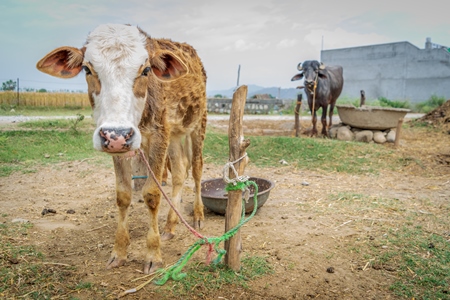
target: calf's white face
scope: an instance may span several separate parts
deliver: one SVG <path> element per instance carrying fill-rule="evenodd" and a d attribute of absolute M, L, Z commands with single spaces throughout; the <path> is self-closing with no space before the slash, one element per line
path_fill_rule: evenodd
<path fill-rule="evenodd" d="M 145 104 L 146 94 L 146 81 L 138 77 L 147 77 L 150 70 L 149 65 L 148 53 L 146 49 L 146 37 L 135 27 L 120 25 L 101 25 L 88 35 L 83 63 L 89 88 L 90 96 L 93 100 L 93 116 L 97 126 L 93 136 L 93 143 L 95 149 L 112 153 L 120 153 L 140 148 L 141 136 L 138 127 Z M 144 88 L 136 87 L 136 85 L 144 85 Z"/>
<path fill-rule="evenodd" d="M 112 24 L 99 26 L 89 34 L 85 46 L 80 49 L 66 46 L 55 49 L 49 53 L 36 64 L 39 71 L 61 78 L 72 78 L 85 69 L 89 97 L 94 111 L 93 115 L 97 126 L 93 136 L 94 149 L 114 154 L 122 153 L 138 149 L 142 138 L 138 128 L 146 102 L 150 81 L 157 80 L 164 82 L 171 81 L 187 74 L 188 69 L 184 62 L 174 53 L 167 49 L 160 49 L 150 54 L 146 44 L 151 42 L 149 37 L 137 28 L 132 26 Z"/>

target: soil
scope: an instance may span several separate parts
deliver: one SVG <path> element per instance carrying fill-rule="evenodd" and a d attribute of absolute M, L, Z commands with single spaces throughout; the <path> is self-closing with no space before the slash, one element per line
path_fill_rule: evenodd
<path fill-rule="evenodd" d="M 432 111 L 420 118 L 415 121 L 417 122 L 426 122 L 426 123 L 442 130 L 450 134 L 450 100 L 449 100 L 444 103 L 444 104 Z"/>
<path fill-rule="evenodd" d="M 220 289 L 211 291 L 193 291 L 191 299 L 397 299 L 388 287 L 397 277 L 396 266 L 377 267 L 362 255 L 351 250 L 367 242 L 377 247 L 389 229 L 397 228 L 405 221 L 404 212 L 417 212 L 419 223 L 423 214 L 434 214 L 437 218 L 445 217 L 440 209 L 450 197 L 450 135 L 443 131 L 427 130 L 418 131 L 405 129 L 401 145 L 393 154 L 405 158 L 405 167 L 397 172 L 385 170 L 378 174 L 357 175 L 304 170 L 286 165 L 273 168 L 259 168 L 249 164 L 246 169 L 246 174 L 272 180 L 276 185 L 267 201 L 250 222 L 242 228 L 243 255 L 264 256 L 273 267 L 275 273 L 248 281 L 249 288 Z M 116 223 L 115 183 L 112 165 L 105 166 L 91 163 L 88 159 L 41 167 L 34 173 L 15 173 L 6 178 L 0 178 L 1 199 L 0 206 L 0 222 L 9 222 L 13 219 L 25 219 L 34 224 L 31 235 L 27 236 L 28 241 L 42 251 L 49 264 L 65 264 L 77 267 L 77 278 L 109 292 L 102 297 L 111 299 L 142 282 L 132 280 L 141 276 L 142 253 L 148 225 L 147 214 L 139 192 L 134 192 L 129 219 L 131 241 L 127 265 L 107 271 L 105 265 L 113 246 Z M 175 238 L 162 244 L 163 259 L 166 265 L 176 262 L 196 239 L 180 223 Z M 245 124 L 244 134 L 293 135 L 293 121 L 279 120 L 273 121 L 255 120 Z M 224 217 L 206 209 L 204 234 L 208 236 L 220 236 L 224 229 Z M 374 201 L 392 201 L 390 205 L 368 209 L 357 199 L 351 202 L 335 201 L 341 195 L 359 195 Z M 184 189 L 182 213 L 190 220 L 193 197 L 193 182 L 190 177 Z M 127 299 L 157 299 L 162 296 L 155 285 L 149 284 L 137 293 L 126 296 Z M 222 166 L 205 164 L 203 179 L 222 177 Z M 162 200 L 159 222 L 162 229 L 168 209 L 167 203 Z M 212 120 L 208 125 L 224 131 L 229 121 Z M 188 264 L 204 261 L 206 249 L 200 249 Z M 93 291 L 87 290 L 72 296 L 82 299 L 93 299 Z M 437 223 L 428 225 L 429 231 L 448 232 Z M 171 180 L 164 189 L 170 196 Z M 177 299 L 176 295 L 167 295 L 167 299 Z M 310 125 L 305 120 L 301 127 L 306 128 Z M 52 208 L 56 213 L 48 212 Z"/>

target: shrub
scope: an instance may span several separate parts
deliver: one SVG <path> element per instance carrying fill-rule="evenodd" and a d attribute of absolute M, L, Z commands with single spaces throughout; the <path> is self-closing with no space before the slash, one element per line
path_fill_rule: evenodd
<path fill-rule="evenodd" d="M 379 101 L 381 106 L 383 107 L 402 108 L 409 109 L 410 107 L 410 105 L 408 101 L 392 101 L 384 97 L 379 97 L 378 100 Z"/>
<path fill-rule="evenodd" d="M 445 102 L 445 98 L 443 97 L 439 97 L 435 95 L 432 95 L 428 100 L 422 103 L 420 103 L 416 104 L 416 110 L 419 112 L 424 113 L 428 113 L 433 110 L 440 106 Z"/>

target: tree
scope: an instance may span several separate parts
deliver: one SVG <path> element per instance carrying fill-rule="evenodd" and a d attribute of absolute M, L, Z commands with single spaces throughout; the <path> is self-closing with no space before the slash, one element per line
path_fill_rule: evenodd
<path fill-rule="evenodd" d="M 17 85 L 16 81 L 10 80 L 7 81 L 2 83 L 2 90 L 7 91 L 12 91 L 16 89 L 16 83 Z"/>

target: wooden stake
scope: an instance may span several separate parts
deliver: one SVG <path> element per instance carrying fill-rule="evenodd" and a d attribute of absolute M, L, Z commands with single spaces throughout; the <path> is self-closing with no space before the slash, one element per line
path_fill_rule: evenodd
<path fill-rule="evenodd" d="M 400 137 L 401 133 L 401 129 L 404 119 L 402 118 L 401 117 L 398 121 L 396 132 L 395 140 L 394 145 L 395 148 L 398 148 L 399 146 Z"/>
<path fill-rule="evenodd" d="M 250 140 L 244 140 L 243 129 L 243 118 L 245 105 L 247 94 L 247 86 L 243 85 L 238 88 L 233 95 L 232 106 L 230 116 L 228 135 L 229 135 L 229 162 L 239 161 L 234 164 L 234 166 L 239 176 L 243 174 L 248 161 L 247 156 L 243 160 L 238 160 L 246 154 L 246 149 L 250 144 Z M 226 212 L 225 231 L 226 232 L 238 225 L 242 214 L 242 191 L 238 190 L 239 191 L 228 191 L 228 199 Z M 225 242 L 225 249 L 227 252 L 225 256 L 225 262 L 229 267 L 235 271 L 240 271 L 240 255 L 242 248 L 240 230 L 235 235 Z M 229 178 L 232 179 L 236 177 L 234 173 L 230 169 Z"/>
<path fill-rule="evenodd" d="M 365 104 L 365 100 L 366 100 L 365 96 L 365 92 L 366 91 L 362 90 L 360 92 L 361 97 L 360 95 L 360 107 L 364 106 Z"/>

